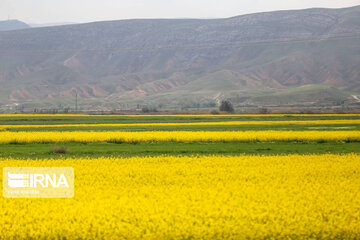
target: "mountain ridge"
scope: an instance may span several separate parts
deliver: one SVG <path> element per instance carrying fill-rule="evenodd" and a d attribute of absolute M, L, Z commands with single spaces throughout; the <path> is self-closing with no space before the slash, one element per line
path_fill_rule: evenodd
<path fill-rule="evenodd" d="M 281 11 L 244 15 L 223 19 L 181 19 L 121 20 L 22 30 L 7 32 L 0 32 L 0 82 L 3 86 L 0 102 L 4 104 L 23 102 L 29 107 L 61 104 L 66 106 L 77 92 L 83 100 L 83 109 L 121 108 L 145 104 L 166 105 L 170 108 L 197 105 L 212 105 L 221 98 L 228 98 L 240 105 L 248 104 L 265 105 L 270 101 L 261 101 L 261 97 L 275 94 L 305 85 L 313 85 L 316 92 L 330 92 L 334 94 L 329 100 L 303 99 L 299 104 L 332 104 L 346 100 L 360 92 L 360 71 L 358 67 L 360 62 L 360 5 L 352 8 L 338 9 L 316 9 Z M 278 105 L 283 105 L 287 101 L 280 100 Z M 317 88 L 319 84 L 324 88 Z"/>

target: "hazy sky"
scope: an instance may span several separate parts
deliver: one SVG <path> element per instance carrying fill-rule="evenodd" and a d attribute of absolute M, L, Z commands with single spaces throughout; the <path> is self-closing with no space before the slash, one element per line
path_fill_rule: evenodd
<path fill-rule="evenodd" d="M 69 22 L 85 22 L 137 18 L 218 18 L 229 17 L 249 13 L 278 10 L 291 9 L 298 9 L 316 7 L 323 7 L 336 8 L 360 5 L 360 0 L 0 0 L 0 20 L 13 19 L 18 19 L 30 23 Z"/>

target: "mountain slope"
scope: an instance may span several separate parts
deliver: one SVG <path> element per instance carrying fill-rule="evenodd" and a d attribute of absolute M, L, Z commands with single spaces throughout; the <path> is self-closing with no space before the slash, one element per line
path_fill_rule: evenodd
<path fill-rule="evenodd" d="M 121 108 L 143 104 L 159 104 L 171 107 L 179 107 L 216 102 L 223 98 L 231 98 L 236 104 L 275 104 L 286 105 L 291 95 L 281 94 L 275 98 L 281 100 L 269 102 L 268 96 L 303 86 L 323 86 L 315 91 L 327 93 L 328 98 L 317 98 L 318 94 L 304 94 L 305 98 L 298 98 L 297 103 L 310 104 L 333 104 L 360 93 L 360 6 L 351 8 L 339 9 L 311 9 L 296 11 L 284 11 L 253 14 L 224 19 L 197 20 L 193 19 L 125 20 L 23 30 L 7 32 L 0 32 L 0 85 L 0 100 L 3 104 L 27 102 L 27 107 L 38 107 L 64 105 L 78 93 L 83 108 Z"/>
<path fill-rule="evenodd" d="M 23 22 L 16 20 L 9 20 L 5 21 L 0 21 L 0 31 L 5 31 L 14 30 L 25 29 L 30 28 L 30 26 Z"/>

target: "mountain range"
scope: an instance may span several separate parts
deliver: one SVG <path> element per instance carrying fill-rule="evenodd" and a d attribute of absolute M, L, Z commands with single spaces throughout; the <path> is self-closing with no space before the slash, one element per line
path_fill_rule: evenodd
<path fill-rule="evenodd" d="M 9 109 L 20 105 L 26 108 L 72 107 L 76 95 L 81 108 L 94 110 L 135 108 L 144 105 L 152 105 L 167 109 L 201 107 L 214 107 L 221 99 L 229 99 L 236 106 L 253 106 L 334 105 L 358 102 L 360 91 L 360 5 L 351 8 L 335 9 L 313 9 L 270 12 L 244 15 L 223 19 L 142 19 L 111 21 L 0 32 L 0 109 Z"/>

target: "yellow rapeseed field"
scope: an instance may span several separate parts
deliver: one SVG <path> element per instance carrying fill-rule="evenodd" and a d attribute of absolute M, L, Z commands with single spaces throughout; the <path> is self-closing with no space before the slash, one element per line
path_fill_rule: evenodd
<path fill-rule="evenodd" d="M 256 156 L 149 157 L 84 159 L 44 160 L 22 160 L 0 159 L 0 167 L 17 167 L 64 166 L 73 167 L 75 171 L 75 197 L 71 199 L 12 199 L 0 198 L 0 239 L 7 239 L 189 239 L 360 239 L 360 155 L 353 154 L 339 155 L 326 154 L 320 155 Z"/>
<path fill-rule="evenodd" d="M 162 126 L 212 126 L 251 125 L 326 125 L 349 124 L 360 124 L 359 118 L 354 120 L 319 120 L 281 121 L 237 121 L 215 122 L 200 122 L 162 123 L 136 123 L 100 124 L 59 124 L 27 125 L 0 125 L 0 129 L 26 128 L 56 128 L 71 127 L 75 128 L 82 127 L 130 127 L 147 126 L 151 127 Z"/>
<path fill-rule="evenodd" d="M 0 132 L 0 143 L 12 143 L 53 142 L 106 142 L 110 141 L 125 142 L 169 141 L 184 142 L 190 142 L 201 141 L 205 142 L 226 141 L 316 141 L 320 140 L 331 141 L 360 141 L 360 131 L 280 131 L 268 130 L 266 131 L 155 131 L 133 132 L 121 132 L 117 131 L 101 132 L 80 131 L 66 132 Z"/>

